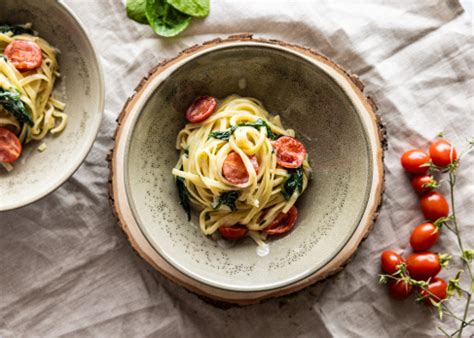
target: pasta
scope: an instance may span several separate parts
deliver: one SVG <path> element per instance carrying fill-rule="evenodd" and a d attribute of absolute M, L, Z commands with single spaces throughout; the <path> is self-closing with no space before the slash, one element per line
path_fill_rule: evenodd
<path fill-rule="evenodd" d="M 187 197 L 192 205 L 200 209 L 199 222 L 201 231 L 206 235 L 213 235 L 218 229 L 225 238 L 235 239 L 247 234 L 259 244 L 263 244 L 268 235 L 286 232 L 282 223 L 293 223 L 297 219 L 288 219 L 295 203 L 308 184 L 311 171 L 304 146 L 296 140 L 294 131 L 283 127 L 279 116 L 271 116 L 258 100 L 232 95 L 223 100 L 219 108 L 202 122 L 187 124 L 178 134 L 176 146 L 180 153 L 179 160 L 171 173 L 176 177 L 183 206 L 187 203 L 182 197 Z M 285 165 L 285 154 L 283 150 L 288 150 L 288 143 L 297 142 L 296 162 Z M 285 141 L 283 149 L 275 145 L 281 140 Z M 285 231 L 274 231 L 279 228 Z M 281 164 L 291 168 L 282 167 Z"/>
<path fill-rule="evenodd" d="M 49 134 L 57 134 L 65 129 L 67 122 L 67 116 L 64 112 L 65 104 L 51 96 L 56 78 L 60 76 L 56 55 L 56 51 L 47 41 L 36 35 L 31 29 L 31 24 L 20 26 L 12 26 L 6 25 L 0 26 L 0 128 L 4 128 L 14 133 L 23 145 L 33 141 L 43 140 Z M 11 164 L 2 162 L 7 169 L 11 169 Z M 42 150 L 46 149 L 46 145 L 42 145 Z M 3 144 L 0 142 L 0 152 Z M 19 60 L 22 56 L 26 60 Z M 7 158 L 0 156 L 0 163 L 2 158 Z"/>

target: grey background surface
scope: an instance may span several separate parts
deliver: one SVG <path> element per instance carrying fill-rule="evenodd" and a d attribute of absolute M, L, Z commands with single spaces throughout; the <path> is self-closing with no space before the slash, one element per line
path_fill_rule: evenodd
<path fill-rule="evenodd" d="M 85 24 L 98 50 L 104 67 L 106 82 L 106 110 L 99 136 L 92 151 L 80 169 L 67 183 L 48 197 L 28 207 L 0 214 L 0 336 L 81 336 L 238 337 L 296 337 L 333 336 L 422 337 L 439 335 L 434 312 L 409 300 L 397 303 L 387 297 L 385 288 L 377 284 L 380 251 L 391 247 L 404 253 L 410 252 L 408 238 L 412 228 L 423 220 L 416 197 L 399 165 L 399 155 L 409 147 L 424 147 L 441 130 L 460 148 L 473 133 L 474 48 L 472 20 L 457 1 L 258 1 L 212 1 L 211 15 L 203 20 L 196 20 L 179 38 L 163 39 L 153 34 L 149 28 L 127 20 L 122 0 L 65 0 Z M 257 36 L 274 38 L 305 45 L 321 52 L 361 77 L 368 93 L 375 97 L 388 132 L 389 149 L 386 154 L 386 189 L 383 208 L 372 233 L 359 249 L 351 263 L 338 275 L 294 295 L 243 308 L 220 309 L 206 303 L 157 273 L 133 252 L 111 213 L 107 198 L 108 167 L 105 158 L 113 145 L 111 137 L 115 128 L 115 121 L 125 101 L 143 76 L 157 63 L 196 43 L 238 32 L 254 32 Z M 456 207 L 467 245 L 473 247 L 473 155 L 463 161 L 459 175 Z M 456 253 L 456 247 L 452 236 L 445 232 L 435 250 Z M 456 270 L 452 268 L 441 273 L 444 278 L 453 275 Z M 454 322 L 445 319 L 443 326 L 455 330 Z M 462 304 L 456 301 L 452 305 L 458 313 Z"/>

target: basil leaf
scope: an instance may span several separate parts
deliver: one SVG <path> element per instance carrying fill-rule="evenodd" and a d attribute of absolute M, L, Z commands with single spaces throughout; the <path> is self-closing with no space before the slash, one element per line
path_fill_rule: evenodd
<path fill-rule="evenodd" d="M 237 127 L 233 126 L 232 127 L 224 131 L 219 131 L 211 132 L 209 136 L 209 138 L 214 138 L 222 140 L 228 141 L 230 137 L 234 132 L 236 128 Z"/>
<path fill-rule="evenodd" d="M 127 14 L 128 17 L 133 20 L 139 23 L 146 24 L 148 24 L 148 20 L 146 14 L 146 0 L 127 0 L 126 8 Z"/>
<path fill-rule="evenodd" d="M 16 25 L 4 24 L 2 25 L 0 25 L 0 33 L 5 33 L 12 32 L 14 36 L 15 35 L 24 34 L 29 34 L 33 35 L 35 33 L 31 29 Z"/>
<path fill-rule="evenodd" d="M 236 207 L 236 200 L 238 199 L 240 192 L 238 191 L 227 191 L 229 192 L 225 192 L 219 196 L 219 200 L 218 204 L 214 207 L 214 209 L 218 209 L 221 205 L 225 205 L 229 207 L 231 211 L 235 211 Z"/>
<path fill-rule="evenodd" d="M 166 2 L 166 0 L 146 0 L 146 15 L 150 25 L 156 34 L 165 37 L 171 37 L 178 34 L 187 28 L 190 23 L 192 18 L 189 16 L 180 12 Z"/>
<path fill-rule="evenodd" d="M 245 126 L 258 128 L 261 127 L 265 127 L 267 130 L 267 135 L 270 139 L 275 140 L 278 136 L 273 133 L 271 129 L 268 125 L 263 119 L 260 118 L 253 122 L 243 122 L 238 124 L 238 126 Z"/>
<path fill-rule="evenodd" d="M 191 219 L 191 208 L 189 198 L 189 194 L 185 184 L 185 179 L 181 177 L 176 177 L 176 183 L 180 200 L 181 205 L 185 211 L 188 217 L 188 221 L 192 220 Z"/>
<path fill-rule="evenodd" d="M 26 123 L 31 126 L 33 126 L 33 121 L 31 116 L 24 103 L 20 99 L 20 95 L 18 92 L 10 91 L 4 89 L 0 87 L 0 105 L 2 105 L 4 109 L 10 113 L 21 123 Z"/>
<path fill-rule="evenodd" d="M 295 191 L 298 191 L 298 193 L 301 193 L 303 185 L 303 171 L 302 167 L 301 167 L 291 170 L 292 169 L 287 169 L 289 173 L 289 175 L 284 184 L 281 191 L 283 195 L 286 200 L 289 200 Z"/>
<path fill-rule="evenodd" d="M 209 15 L 210 5 L 209 0 L 167 0 L 168 3 L 176 9 L 183 13 L 196 17 L 203 17 Z"/>

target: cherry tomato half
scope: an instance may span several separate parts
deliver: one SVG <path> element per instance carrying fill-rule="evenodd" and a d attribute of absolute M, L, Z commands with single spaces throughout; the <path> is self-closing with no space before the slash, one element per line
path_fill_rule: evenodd
<path fill-rule="evenodd" d="M 436 139 L 431 145 L 429 149 L 430 156 L 434 164 L 440 167 L 446 167 L 457 159 L 457 153 L 455 148 L 447 141 L 443 139 Z"/>
<path fill-rule="evenodd" d="M 439 229 L 434 223 L 426 222 L 428 223 L 423 223 L 414 228 L 410 238 L 410 243 L 412 247 L 416 251 L 425 251 L 432 247 L 439 239 Z"/>
<path fill-rule="evenodd" d="M 431 298 L 436 302 L 447 298 L 447 293 L 448 283 L 443 279 L 438 277 L 434 277 L 430 282 L 427 287 L 426 286 L 427 291 L 421 289 L 420 293 L 424 298 L 424 303 L 427 305 L 433 305 L 430 300 Z"/>
<path fill-rule="evenodd" d="M 0 162 L 9 163 L 16 161 L 20 155 L 22 150 L 22 146 L 19 140 L 16 135 L 12 132 L 5 128 L 0 128 Z"/>
<path fill-rule="evenodd" d="M 413 149 L 404 153 L 401 158 L 401 163 L 406 172 L 417 174 L 421 174 L 424 173 L 428 170 L 428 166 L 422 166 L 430 161 L 430 157 L 423 151 L 418 149 Z"/>
<path fill-rule="evenodd" d="M 239 154 L 235 152 L 229 153 L 224 161 L 222 171 L 223 175 L 230 183 L 235 184 L 242 184 L 246 183 L 249 179 L 249 174 Z M 249 158 L 257 174 L 259 169 L 259 165 L 255 156 L 250 156 Z"/>
<path fill-rule="evenodd" d="M 222 237 L 223 237 L 229 240 L 235 240 L 239 239 L 243 237 L 247 234 L 248 230 L 248 228 L 243 225 L 239 224 L 235 224 L 237 225 L 229 226 L 220 226 L 218 230 Z"/>
<path fill-rule="evenodd" d="M 437 275 L 441 269 L 440 259 L 438 254 L 431 252 L 422 252 L 420 253 L 413 253 L 409 255 L 406 261 L 408 271 L 411 277 L 416 280 L 426 280 Z"/>
<path fill-rule="evenodd" d="M 191 104 L 186 113 L 186 118 L 189 122 L 194 123 L 198 123 L 206 120 L 209 116 L 213 114 L 217 106 L 217 102 L 215 98 L 211 96 L 200 96 Z"/>
<path fill-rule="evenodd" d="M 398 254 L 393 251 L 389 250 L 386 250 L 382 252 L 381 257 L 381 263 L 383 271 L 388 274 L 393 274 L 398 270 L 397 266 L 403 263 L 404 259 Z"/>
<path fill-rule="evenodd" d="M 276 150 L 277 162 L 281 167 L 288 168 L 297 168 L 301 166 L 305 159 L 307 155 L 307 151 L 305 147 L 301 142 L 294 138 L 289 136 L 284 136 L 279 138 L 273 142 L 273 146 Z"/>
<path fill-rule="evenodd" d="M 449 206 L 446 200 L 443 195 L 438 192 L 431 191 L 427 193 L 421 197 L 420 202 L 421 208 L 425 218 L 429 220 L 435 221 L 440 218 L 449 216 Z"/>
<path fill-rule="evenodd" d="M 402 280 L 397 280 L 399 281 L 390 281 L 388 285 L 389 291 L 389 293 L 392 298 L 400 300 L 408 298 L 412 292 L 412 285 L 407 283 L 406 282 Z"/>
<path fill-rule="evenodd" d="M 8 44 L 4 51 L 4 54 L 11 64 L 12 63 L 15 67 L 15 68 L 21 71 L 32 70 L 37 68 L 41 66 L 42 62 L 42 53 L 41 49 L 38 44 L 32 41 L 19 40 L 15 40 Z"/>
<path fill-rule="evenodd" d="M 263 231 L 269 235 L 274 235 L 281 234 L 285 233 L 289 231 L 294 227 L 298 214 L 297 208 L 293 205 L 286 214 L 282 212 L 278 215 L 270 225 L 266 227 Z"/>
<path fill-rule="evenodd" d="M 429 191 L 436 188 L 438 185 L 437 181 L 436 181 L 432 175 L 425 174 L 421 174 L 421 175 L 414 176 L 411 180 L 411 184 L 415 191 L 421 194 Z"/>

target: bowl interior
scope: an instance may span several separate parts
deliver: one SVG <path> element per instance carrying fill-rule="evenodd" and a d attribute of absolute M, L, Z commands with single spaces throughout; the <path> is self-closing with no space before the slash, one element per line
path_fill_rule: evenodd
<path fill-rule="evenodd" d="M 0 170 L 0 190 L 2 195 L 9 198 L 0 198 L 0 211 L 19 207 L 32 202 L 52 191 L 64 182 L 80 165 L 94 142 L 100 124 L 103 105 L 103 90 L 101 70 L 92 46 L 85 33 L 75 19 L 57 0 L 21 0 L 2 0 L 0 15 L 0 23 L 18 24 L 31 22 L 35 30 L 52 45 L 60 50 L 58 58 L 61 76 L 57 81 L 53 95 L 67 104 L 65 111 L 68 115 L 68 124 L 65 130 L 57 136 L 48 136 L 44 141 L 47 145 L 47 151 L 39 152 L 36 148 L 43 142 L 32 142 L 25 146 L 22 156 L 14 165 L 14 170 L 8 174 L 4 169 Z"/>
<path fill-rule="evenodd" d="M 128 139 L 125 176 L 127 193 L 135 218 L 150 243 L 173 266 L 199 281 L 220 288 L 243 291 L 265 290 L 280 287 L 301 279 L 320 269 L 338 253 L 353 233 L 359 223 L 366 206 L 371 186 L 372 168 L 371 150 L 366 130 L 349 97 L 327 73 L 313 63 L 287 51 L 260 45 L 247 45 L 215 49 L 190 59 L 167 76 L 148 97 Z M 231 94 L 258 98 L 270 112 L 281 116 L 285 127 L 294 129 L 307 148 L 314 175 L 308 188 L 297 203 L 299 214 L 296 227 L 287 235 L 269 241 L 270 251 L 267 256 L 259 256 L 254 242 L 250 238 L 229 247 L 205 237 L 198 228 L 197 212 L 193 213 L 191 225 L 180 205 L 176 187 L 171 172 L 178 158 L 174 143 L 178 132 L 185 124 L 184 112 L 197 95 L 211 95 L 221 98 Z"/>

